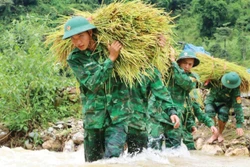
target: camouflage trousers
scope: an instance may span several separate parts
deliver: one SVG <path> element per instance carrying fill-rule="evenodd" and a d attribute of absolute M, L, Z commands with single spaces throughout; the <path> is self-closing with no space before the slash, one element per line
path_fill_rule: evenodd
<path fill-rule="evenodd" d="M 165 130 L 164 135 L 166 139 L 165 142 L 167 148 L 176 148 L 180 146 L 181 145 L 181 141 L 183 132 L 182 131 L 182 127 L 180 127 L 176 129 L 171 128 L 173 129 L 169 129 Z"/>
<path fill-rule="evenodd" d="M 98 129 L 85 129 L 84 134 L 84 146 L 85 160 L 86 162 L 90 162 L 98 160 L 104 158 L 118 157 L 123 153 L 126 140 L 127 136 L 127 125 L 125 125 L 121 123 L 122 124 L 117 124 L 111 125 L 106 128 Z"/>
<path fill-rule="evenodd" d="M 169 148 L 176 148 L 180 146 L 181 145 L 181 141 L 183 138 L 183 143 L 187 146 L 188 150 L 196 150 L 195 145 L 193 138 L 192 133 L 187 131 L 186 129 L 180 128 L 178 129 L 174 129 L 167 131 L 165 135 L 166 135 L 166 147 Z"/>
<path fill-rule="evenodd" d="M 143 148 L 147 148 L 148 138 L 148 134 L 147 130 L 141 130 L 130 127 L 128 129 L 127 143 L 128 145 L 128 153 L 133 154 L 139 153 L 142 152 Z"/>
<path fill-rule="evenodd" d="M 224 122 L 227 122 L 229 118 L 229 112 L 230 108 L 224 104 L 217 105 L 215 104 L 206 104 L 205 109 L 206 114 L 211 118 L 213 118 L 217 115 L 215 114 L 218 114 L 218 119 Z"/>
<path fill-rule="evenodd" d="M 165 140 L 164 130 L 165 131 L 169 131 L 167 130 L 173 129 L 173 126 L 167 124 L 156 122 L 151 122 L 148 127 L 149 131 L 148 143 L 148 147 L 151 148 L 158 150 L 161 150 L 162 148 L 163 141 Z"/>
<path fill-rule="evenodd" d="M 186 130 L 183 130 L 183 143 L 187 146 L 188 150 L 196 150 L 196 149 L 192 133 Z"/>

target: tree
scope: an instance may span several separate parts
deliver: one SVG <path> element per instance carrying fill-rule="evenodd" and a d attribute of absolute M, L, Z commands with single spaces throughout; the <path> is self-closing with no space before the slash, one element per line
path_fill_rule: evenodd
<path fill-rule="evenodd" d="M 0 0 L 0 13 L 3 12 L 3 13 L 8 12 L 10 12 L 10 9 L 13 4 L 14 4 L 12 0 Z"/>
<path fill-rule="evenodd" d="M 18 4 L 26 6 L 29 5 L 38 3 L 37 2 L 37 0 L 13 0 L 14 2 L 14 4 Z"/>
<path fill-rule="evenodd" d="M 240 35 L 238 38 L 238 42 L 237 40 L 238 44 L 239 48 L 240 46 L 240 51 L 242 56 L 242 60 L 244 60 L 245 62 L 246 58 L 247 48 L 247 44 L 248 38 L 244 35 Z"/>
<path fill-rule="evenodd" d="M 227 38 L 228 39 L 231 37 L 232 33 L 232 29 L 228 27 L 218 27 L 220 28 L 216 28 L 216 32 L 218 32 L 213 35 L 217 38 L 215 39 L 222 40 L 224 43 L 224 49 L 227 50 L 226 45 Z"/>
<path fill-rule="evenodd" d="M 201 25 L 200 32 L 201 36 L 213 37 L 212 36 L 214 32 L 215 32 L 217 27 L 221 27 L 223 24 L 227 22 L 227 3 L 223 0 L 194 0 L 192 1 L 193 11 L 194 13 L 198 13 L 200 15 L 201 21 Z"/>

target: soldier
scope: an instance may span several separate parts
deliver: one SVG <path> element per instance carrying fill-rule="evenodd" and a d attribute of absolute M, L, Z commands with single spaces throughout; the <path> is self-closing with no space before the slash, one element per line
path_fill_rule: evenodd
<path fill-rule="evenodd" d="M 152 130 L 150 134 L 150 147 L 157 149 L 161 149 L 162 145 L 162 140 L 165 139 L 166 141 L 166 147 L 171 148 L 171 147 L 175 148 L 180 146 L 182 137 L 185 144 L 187 145 L 188 149 L 195 149 L 193 138 L 191 133 L 195 133 L 197 130 L 195 122 L 195 112 L 202 122 L 207 120 L 202 120 L 203 118 L 199 112 L 201 111 L 197 107 L 196 103 L 192 102 L 189 96 L 190 91 L 196 88 L 197 82 L 198 77 L 194 74 L 190 72 L 191 68 L 198 65 L 200 61 L 196 57 L 194 53 L 190 51 L 183 51 L 177 60 L 177 64 L 175 61 L 174 55 L 172 52 L 171 56 L 173 71 L 171 78 L 170 78 L 167 86 L 172 98 L 174 102 L 178 107 L 177 113 L 179 118 L 181 119 L 181 126 L 177 129 L 172 129 L 169 125 L 160 123 L 155 121 L 150 124 Z M 153 98 L 151 98 L 150 107 L 149 107 L 151 111 L 155 112 L 154 110 L 158 111 L 161 110 L 160 104 L 156 101 L 154 102 Z"/>
<path fill-rule="evenodd" d="M 215 87 L 217 86 L 211 86 L 214 85 L 210 83 L 205 87 L 210 88 L 211 88 L 210 91 L 205 100 L 205 111 L 216 123 L 216 121 L 215 117 L 217 113 L 218 120 L 219 134 L 217 135 L 212 135 L 208 141 L 208 143 L 212 143 L 216 140 L 218 140 L 218 142 L 223 142 L 224 140 L 222 133 L 228 120 L 229 116 L 229 111 L 232 106 L 233 106 L 236 117 L 236 133 L 240 136 L 242 136 L 244 132 L 243 133 L 242 125 L 244 121 L 244 117 L 241 104 L 240 89 L 239 87 L 241 83 L 241 80 L 239 76 L 236 72 L 230 72 L 228 73 L 227 73 L 222 76 L 221 81 L 222 85 Z"/>
<path fill-rule="evenodd" d="M 148 146 L 149 133 L 152 134 L 156 131 L 154 127 L 149 125 L 161 123 L 167 126 L 171 129 L 179 127 L 180 121 L 176 113 L 176 109 L 169 93 L 169 92 L 164 85 L 161 75 L 158 69 L 154 68 L 154 70 L 147 70 L 148 75 L 142 75 L 141 82 L 142 83 L 136 82 L 131 91 L 132 96 L 131 100 L 133 105 L 134 112 L 130 119 L 129 124 L 128 137 L 127 141 L 128 147 L 128 152 L 132 154 L 139 153 L 144 149 L 142 148 L 147 148 Z M 161 105 L 161 111 L 153 112 L 149 108 L 150 105 L 155 102 Z M 163 35 L 159 35 L 158 38 L 157 43 L 160 47 L 164 47 L 166 43 L 166 39 Z M 151 96 L 154 99 L 153 102 L 150 99 Z M 155 133 L 158 134 L 158 131 Z"/>
<path fill-rule="evenodd" d="M 116 107 L 124 105 L 118 103 L 123 103 L 122 98 L 128 99 L 126 91 L 123 91 L 124 85 L 120 84 L 119 79 L 116 81 L 111 78 L 115 60 L 118 58 L 120 50 L 122 46 L 120 42 L 114 41 L 111 45 L 107 45 L 109 53 L 108 57 L 104 54 L 102 46 L 98 45 L 93 37 L 96 27 L 87 20 L 87 19 L 80 16 L 75 16 L 67 21 L 64 27 L 64 34 L 63 39 L 68 39 L 69 37 L 76 48 L 68 55 L 67 62 L 76 77 L 77 81 L 79 82 L 83 109 L 84 145 L 85 157 L 85 161 L 90 162 L 103 158 L 118 157 L 123 151 L 124 145 L 126 141 L 127 129 L 127 123 L 126 121 L 129 109 L 129 105 L 125 103 L 126 108 Z M 110 102 L 113 106 L 113 108 L 109 107 Z M 115 101 L 116 105 L 112 103 Z M 114 99 L 118 97 L 120 99 Z M 123 100 L 127 102 L 129 100 Z"/>
<path fill-rule="evenodd" d="M 151 121 L 151 117 L 157 121 L 164 123 L 168 125 L 172 128 L 179 128 L 179 119 L 176 114 L 176 109 L 170 95 L 161 78 L 160 72 L 155 68 L 153 72 L 147 72 L 151 73 L 150 77 L 143 75 L 142 78 L 142 83 L 136 83 L 133 87 L 131 93 L 132 94 L 131 99 L 133 106 L 134 113 L 130 119 L 128 133 L 128 137 L 127 141 L 128 147 L 128 152 L 132 154 L 139 153 L 144 149 L 142 148 L 147 148 L 148 140 L 148 130 L 147 128 Z M 148 111 L 149 96 L 153 93 L 155 100 L 161 104 L 162 112 L 154 113 Z"/>
<path fill-rule="evenodd" d="M 171 148 L 175 148 L 181 145 L 181 141 L 182 137 L 184 122 L 192 122 L 188 125 L 194 125 L 193 120 L 194 122 L 194 116 L 190 114 L 185 113 L 186 111 L 185 106 L 186 108 L 186 99 L 188 98 L 189 94 L 192 89 L 196 88 L 197 82 L 197 77 L 190 71 L 192 67 L 194 67 L 198 65 L 199 64 L 199 60 L 196 56 L 194 52 L 190 51 L 182 51 L 176 62 L 173 53 L 171 56 L 172 66 L 172 70 L 173 72 L 171 77 L 167 83 L 168 83 L 167 87 L 170 92 L 172 98 L 174 102 L 178 107 L 177 113 L 179 118 L 181 119 L 181 123 L 180 128 L 171 130 L 165 130 L 166 143 L 166 147 Z M 196 130 L 195 126 L 191 126 L 188 130 L 190 131 L 194 131 Z"/>
<path fill-rule="evenodd" d="M 198 89 L 194 89 L 190 92 L 189 97 L 188 99 L 187 97 L 187 104 L 185 114 L 190 114 L 194 116 L 194 118 L 197 118 L 199 122 L 203 123 L 208 127 L 209 127 L 212 133 L 214 134 L 218 134 L 218 130 L 217 129 L 214 125 L 214 121 L 207 115 L 205 114 L 201 108 L 200 104 L 198 102 Z M 186 122 L 184 121 L 185 128 L 183 128 L 183 142 L 187 147 L 190 150 L 196 150 L 196 148 L 194 142 L 193 135 L 197 130 L 195 122 L 195 120 L 191 120 L 193 121 Z M 194 127 L 193 131 L 192 132 L 192 127 Z M 185 116 L 184 117 L 185 119 Z"/>

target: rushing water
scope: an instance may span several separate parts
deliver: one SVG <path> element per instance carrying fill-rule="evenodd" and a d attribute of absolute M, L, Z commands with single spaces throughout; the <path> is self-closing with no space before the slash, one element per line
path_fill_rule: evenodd
<path fill-rule="evenodd" d="M 3 167 L 69 167 L 166 167 L 164 166 L 171 167 L 250 167 L 250 157 L 233 157 L 219 156 L 207 155 L 199 151 L 193 151 L 189 152 L 185 147 L 181 147 L 180 149 L 176 150 L 169 150 L 165 149 L 163 152 L 152 150 L 145 150 L 140 154 L 135 155 L 137 156 L 132 157 L 126 154 L 118 158 L 113 158 L 104 160 L 100 160 L 95 162 L 89 163 L 84 162 L 84 150 L 82 149 L 76 152 L 54 152 L 46 150 L 40 150 L 36 151 L 26 150 L 22 148 L 16 148 L 12 149 L 5 147 L 0 147 L 0 166 Z"/>

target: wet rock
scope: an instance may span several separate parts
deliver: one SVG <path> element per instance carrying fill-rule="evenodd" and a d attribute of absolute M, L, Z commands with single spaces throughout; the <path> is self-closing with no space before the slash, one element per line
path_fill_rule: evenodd
<path fill-rule="evenodd" d="M 230 148 L 226 150 L 225 155 L 228 156 L 249 156 L 249 151 L 247 147 L 238 148 L 234 148 L 230 147 Z"/>
<path fill-rule="evenodd" d="M 49 140 L 45 142 L 42 144 L 43 149 L 48 149 L 48 150 L 52 148 L 52 145 L 53 141 L 51 140 Z"/>
<path fill-rule="evenodd" d="M 30 150 L 34 147 L 33 146 L 30 142 L 29 144 L 29 140 L 26 140 L 25 143 L 25 148 Z"/>
<path fill-rule="evenodd" d="M 0 144 L 6 142 L 7 141 L 9 137 L 8 132 L 2 131 L 0 128 Z"/>
<path fill-rule="evenodd" d="M 84 139 L 83 134 L 84 133 L 79 132 L 75 134 L 72 136 L 72 138 L 74 143 L 77 144 L 82 144 Z"/>
<path fill-rule="evenodd" d="M 75 151 L 74 147 L 74 143 L 73 140 L 68 140 L 70 141 L 66 141 L 65 144 L 64 149 L 63 147 L 63 152 L 74 152 Z"/>
<path fill-rule="evenodd" d="M 58 140 L 49 140 L 45 142 L 42 144 L 43 149 L 46 149 L 54 151 L 60 151 L 62 147 L 62 145 L 60 141 Z"/>
<path fill-rule="evenodd" d="M 34 139 L 37 138 L 38 138 L 39 134 L 38 133 L 33 131 L 34 132 L 30 132 L 28 135 L 29 137 Z"/>
<path fill-rule="evenodd" d="M 244 113 L 244 117 L 245 119 L 249 119 L 250 117 L 250 108 L 246 107 L 242 107 L 242 109 Z"/>
<path fill-rule="evenodd" d="M 66 123 L 63 121 L 59 121 L 55 123 L 57 124 L 53 126 L 53 128 L 58 129 L 62 129 L 66 127 Z"/>
<path fill-rule="evenodd" d="M 200 138 L 199 137 L 196 141 L 196 148 L 197 150 L 201 150 L 204 142 L 204 139 Z"/>
<path fill-rule="evenodd" d="M 51 134 L 54 133 L 54 128 L 53 127 L 49 127 L 47 130 L 47 133 Z"/>
<path fill-rule="evenodd" d="M 0 144 L 5 143 L 9 138 L 10 133 L 8 128 L 4 126 L 4 125 L 0 123 Z"/>
<path fill-rule="evenodd" d="M 250 100 L 246 98 L 241 98 L 242 104 L 242 106 L 249 107 L 250 107 Z"/>
<path fill-rule="evenodd" d="M 244 121 L 245 128 L 246 127 L 250 125 L 250 118 Z"/>
<path fill-rule="evenodd" d="M 223 149 L 219 146 L 218 145 L 214 145 L 207 144 L 203 145 L 201 150 L 204 152 L 205 152 L 212 155 L 223 155 L 224 153 Z"/>
<path fill-rule="evenodd" d="M 64 125 L 63 124 L 59 124 L 53 127 L 56 129 L 63 129 Z"/>

